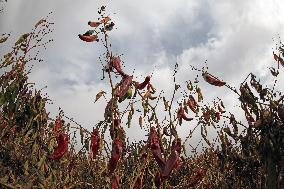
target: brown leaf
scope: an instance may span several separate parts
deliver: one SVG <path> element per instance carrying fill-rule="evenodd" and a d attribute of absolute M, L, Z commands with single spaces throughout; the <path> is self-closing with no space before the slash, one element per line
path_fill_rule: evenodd
<path fill-rule="evenodd" d="M 95 100 L 95 102 L 98 101 L 99 98 L 100 100 L 101 96 L 102 96 L 107 93 L 104 91 L 99 91 L 101 92 L 97 93 Z"/>

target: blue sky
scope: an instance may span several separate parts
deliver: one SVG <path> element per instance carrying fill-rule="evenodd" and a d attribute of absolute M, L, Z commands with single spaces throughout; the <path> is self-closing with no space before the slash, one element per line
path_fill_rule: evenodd
<path fill-rule="evenodd" d="M 103 119 L 103 108 L 106 103 L 102 100 L 94 104 L 95 95 L 101 90 L 109 91 L 105 81 L 101 81 L 102 72 L 98 58 L 103 51 L 102 46 L 96 43 L 91 44 L 80 41 L 77 35 L 89 29 L 87 21 L 97 19 L 97 8 L 103 5 L 107 5 L 107 10 L 111 13 L 117 13 L 110 15 L 118 28 L 110 34 L 113 51 L 119 54 L 123 54 L 122 59 L 125 63 L 127 72 L 132 72 L 136 68 L 134 76 L 141 80 L 142 76 L 153 73 L 152 82 L 157 89 L 165 91 L 166 96 L 170 96 L 174 86 L 171 77 L 175 62 L 180 63 L 177 80 L 180 84 L 195 77 L 197 73 L 190 71 L 189 65 L 202 67 L 205 60 L 208 60 L 209 71 L 233 86 L 239 87 L 237 84 L 244 80 L 248 73 L 253 72 L 261 78 L 264 83 L 272 83 L 267 67 L 275 64 L 272 58 L 272 53 L 275 43 L 272 38 L 283 37 L 284 29 L 284 11 L 280 9 L 284 6 L 284 0 L 240 0 L 236 1 L 228 0 L 200 0 L 196 1 L 190 0 L 142 0 L 99 1 L 43 0 L 9 0 L 4 5 L 4 10 L 0 15 L 0 33 L 11 32 L 12 36 L 11 41 L 22 33 L 29 32 L 37 21 L 52 11 L 51 21 L 55 22 L 53 36 L 54 42 L 50 44 L 47 50 L 41 52 L 44 62 L 34 66 L 30 79 L 36 82 L 38 88 L 49 86 L 45 90 L 55 104 L 47 106 L 52 116 L 56 115 L 59 106 L 63 108 L 67 116 L 73 117 L 86 128 L 90 130 L 97 121 Z M 224 99 L 226 106 L 237 112 L 241 120 L 242 114 L 236 106 L 235 96 L 229 90 L 213 87 L 201 82 L 200 84 L 204 91 L 207 102 L 218 96 Z M 142 134 L 137 134 L 137 126 L 133 126 L 129 131 L 132 138 L 144 138 Z M 179 129 L 180 135 L 184 138 L 192 126 L 186 126 Z M 0 52 L 4 54 L 9 48 L 9 41 L 6 46 L 1 46 Z M 280 83 L 283 82 L 283 76 L 280 76 Z M 284 88 L 279 86 L 280 91 Z M 177 99 L 181 98 L 181 94 Z"/>

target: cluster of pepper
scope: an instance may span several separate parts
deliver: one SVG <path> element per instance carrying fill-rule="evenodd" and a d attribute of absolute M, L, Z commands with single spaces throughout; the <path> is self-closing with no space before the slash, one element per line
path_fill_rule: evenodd
<path fill-rule="evenodd" d="M 58 135 L 56 135 L 57 146 L 54 152 L 53 153 L 48 155 L 47 158 L 50 160 L 58 160 L 66 154 L 68 150 L 68 143 L 69 139 L 68 134 L 60 132 L 62 129 L 62 120 L 59 118 L 57 118 L 55 122 L 54 132 Z"/>

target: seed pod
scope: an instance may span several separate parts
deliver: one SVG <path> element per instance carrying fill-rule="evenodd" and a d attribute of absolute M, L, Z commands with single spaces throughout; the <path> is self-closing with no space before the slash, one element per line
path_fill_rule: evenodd
<path fill-rule="evenodd" d="M 120 84 L 118 89 L 115 90 L 115 95 L 119 97 L 120 97 L 124 96 L 127 92 L 132 82 L 132 80 L 133 76 L 127 76 L 123 78 Z"/>
<path fill-rule="evenodd" d="M 198 102 L 201 102 L 203 100 L 203 96 L 200 88 L 198 87 L 196 90 L 196 91 L 198 94 Z"/>
<path fill-rule="evenodd" d="M 122 143 L 120 139 L 118 138 L 117 137 L 114 141 L 112 149 L 111 157 L 109 161 L 108 167 L 109 175 L 111 175 L 115 170 L 117 166 L 117 165 L 122 153 Z"/>
<path fill-rule="evenodd" d="M 54 131 L 57 132 L 62 128 L 62 122 L 60 118 L 57 118 L 55 122 L 55 124 Z"/>
<path fill-rule="evenodd" d="M 53 154 L 49 155 L 48 154 L 48 159 L 51 160 L 59 160 L 68 150 L 68 143 L 69 137 L 68 139 L 68 134 L 59 134 L 56 139 L 57 141 L 58 146 L 57 147 Z"/>
<path fill-rule="evenodd" d="M 115 68 L 118 73 L 123 77 L 127 77 L 127 76 L 122 70 L 121 66 L 121 62 L 120 57 L 112 57 L 111 61 L 110 63 L 113 68 Z"/>
<path fill-rule="evenodd" d="M 198 111 L 198 105 L 193 96 L 191 95 L 189 95 L 189 100 L 188 98 L 187 104 L 191 110 L 195 113 L 199 112 Z"/>
<path fill-rule="evenodd" d="M 202 74 L 203 77 L 205 81 L 212 85 L 216 86 L 220 86 L 219 87 L 224 85 L 227 83 L 225 82 L 224 82 L 218 79 L 210 74 L 206 72 Z"/>
<path fill-rule="evenodd" d="M 91 145 L 90 147 L 92 152 L 93 158 L 94 159 L 96 158 L 96 154 L 97 155 L 100 148 L 100 137 L 99 132 L 98 130 L 94 130 L 92 133 L 91 138 Z"/>
<path fill-rule="evenodd" d="M 91 36 L 85 35 L 80 34 L 78 35 L 81 40 L 87 42 L 99 41 L 98 40 L 98 36 L 96 35 L 89 35 Z"/>
<path fill-rule="evenodd" d="M 177 117 L 179 120 L 183 119 L 187 121 L 190 121 L 194 119 L 192 118 L 188 118 L 185 114 L 185 113 L 184 109 L 181 105 L 177 113 Z"/>
<path fill-rule="evenodd" d="M 140 90 L 144 89 L 149 83 L 150 81 L 150 76 L 147 76 L 143 82 L 141 83 L 136 84 L 135 87 Z"/>
<path fill-rule="evenodd" d="M 169 156 L 164 168 L 161 173 L 161 177 L 164 179 L 168 178 L 171 172 L 175 166 L 175 165 L 179 158 L 179 156 L 181 152 L 181 140 L 179 137 L 178 139 L 173 141 L 172 143 L 171 152 L 170 156 Z"/>
<path fill-rule="evenodd" d="M 89 26 L 94 27 L 98 27 L 101 23 L 100 22 L 90 21 L 88 23 Z"/>

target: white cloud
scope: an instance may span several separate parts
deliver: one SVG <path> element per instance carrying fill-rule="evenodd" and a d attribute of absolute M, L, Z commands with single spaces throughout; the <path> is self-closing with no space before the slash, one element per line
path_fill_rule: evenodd
<path fill-rule="evenodd" d="M 174 65 L 176 61 L 180 64 L 177 80 L 180 84 L 195 77 L 197 73 L 190 71 L 189 64 L 202 68 L 204 61 L 208 60 L 209 71 L 237 88 L 239 83 L 245 78 L 248 73 L 253 72 L 260 76 L 265 81 L 269 81 L 269 76 L 264 69 L 273 63 L 272 56 L 272 49 L 274 45 L 272 38 L 279 34 L 284 33 L 284 12 L 280 9 L 284 6 L 284 2 L 280 0 L 262 1 L 253 0 L 249 1 L 242 0 L 234 1 L 219 0 L 215 1 L 196 1 L 184 0 L 172 1 L 168 0 L 158 1 L 146 0 L 142 1 L 124 0 L 111 2 L 107 1 L 84 1 L 84 3 L 77 1 L 57 1 L 29 0 L 24 1 L 9 1 L 0 18 L 1 24 L 0 32 L 13 31 L 14 36 L 30 30 L 36 21 L 50 12 L 55 12 L 51 18 L 55 23 L 53 37 L 55 42 L 49 46 L 48 50 L 41 53 L 46 62 L 35 66 L 31 79 L 38 82 L 38 86 L 49 85 L 46 90 L 51 98 L 56 100 L 54 105 L 47 107 L 56 115 L 57 105 L 62 107 L 66 113 L 72 116 L 88 128 L 103 116 L 103 103 L 93 104 L 93 99 L 101 87 L 107 90 L 105 83 L 101 81 L 101 68 L 97 58 L 104 51 L 99 44 L 86 44 L 77 39 L 77 35 L 88 30 L 87 21 L 96 19 L 97 9 L 100 5 L 105 4 L 116 14 L 112 15 L 118 29 L 112 32 L 111 37 L 113 50 L 119 54 L 124 53 L 122 58 L 125 62 L 127 72 L 132 72 L 136 68 L 135 76 L 141 81 L 146 74 L 154 73 L 152 80 L 157 89 L 164 90 L 169 97 L 173 88 L 172 76 Z M 201 81 L 201 86 L 204 90 L 206 101 L 218 96 L 223 97 L 228 107 L 236 104 L 235 97 L 229 90 L 210 86 Z M 136 134 L 134 129 L 130 133 Z"/>

